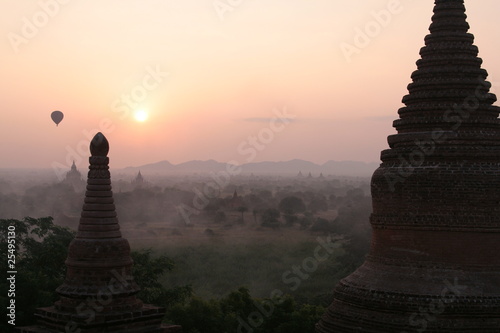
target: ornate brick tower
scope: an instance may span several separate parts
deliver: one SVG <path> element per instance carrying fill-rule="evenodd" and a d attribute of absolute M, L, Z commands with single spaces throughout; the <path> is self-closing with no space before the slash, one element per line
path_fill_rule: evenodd
<path fill-rule="evenodd" d="M 499 108 L 492 105 L 496 100 L 495 95 L 489 93 L 490 83 L 486 82 L 487 72 L 482 69 L 477 47 L 473 45 L 473 35 L 469 34 L 463 0 L 436 0 L 432 24 L 415 71 L 403 102 L 406 106 L 399 110 L 400 118 L 393 123 L 398 133 L 387 138 L 390 148 L 381 153 L 382 164 L 374 173 L 372 181 L 373 213 L 370 220 L 373 230 L 371 250 L 364 264 L 351 275 L 341 281 L 334 291 L 334 300 L 317 326 L 318 333 L 367 332 L 500 332 L 500 131 Z"/>
<path fill-rule="evenodd" d="M 93 139 L 90 146 L 91 153 L 86 195 L 76 238 L 71 242 L 66 260 L 67 272 L 65 280 L 57 289 L 60 299 L 51 307 L 37 309 L 37 327 L 20 328 L 20 332 L 41 332 L 45 333 L 58 332 L 74 333 L 131 332 L 137 333 L 174 332 L 160 325 L 165 309 L 142 303 L 135 295 L 140 290 L 131 274 L 133 262 L 130 256 L 129 242 L 121 236 L 113 199 L 107 154 L 109 149 L 108 140 L 99 132 Z"/>

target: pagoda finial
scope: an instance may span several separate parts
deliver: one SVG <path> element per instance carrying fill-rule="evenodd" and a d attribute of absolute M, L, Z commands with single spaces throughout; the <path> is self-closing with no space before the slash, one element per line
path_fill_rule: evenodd
<path fill-rule="evenodd" d="M 104 135 L 100 132 L 98 132 L 91 141 L 90 146 L 91 155 L 94 156 L 102 156 L 106 157 L 109 151 L 109 143 Z"/>
<path fill-rule="evenodd" d="M 104 135 L 100 132 L 95 135 L 90 144 L 90 148 L 91 156 L 89 159 L 90 164 L 89 168 L 88 179 L 110 179 L 109 166 L 109 159 L 107 155 L 109 151 L 109 143 Z"/>

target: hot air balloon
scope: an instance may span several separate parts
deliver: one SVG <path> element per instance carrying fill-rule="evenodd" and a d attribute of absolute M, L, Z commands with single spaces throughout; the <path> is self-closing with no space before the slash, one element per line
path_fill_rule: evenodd
<path fill-rule="evenodd" d="M 53 111 L 51 114 L 51 118 L 57 126 L 63 120 L 64 116 L 64 114 L 60 111 Z"/>

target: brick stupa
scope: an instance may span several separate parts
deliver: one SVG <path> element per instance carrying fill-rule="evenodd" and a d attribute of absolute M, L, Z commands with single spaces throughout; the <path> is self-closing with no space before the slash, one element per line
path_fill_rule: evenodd
<path fill-rule="evenodd" d="M 373 214 L 370 219 L 373 231 L 371 250 L 365 263 L 351 275 L 341 281 L 334 290 L 333 301 L 316 328 L 318 333 L 378 332 L 382 333 L 423 332 L 500 332 L 500 131 L 499 108 L 492 105 L 496 100 L 495 95 L 489 93 L 490 83 L 486 81 L 487 72 L 482 69 L 477 47 L 473 45 L 474 36 L 468 33 L 464 0 L 436 0 L 433 19 L 417 64 L 418 69 L 413 73 L 408 95 L 403 98 L 404 107 L 399 110 L 399 119 L 393 123 L 398 133 L 387 138 L 390 148 L 381 153 L 382 163 L 372 177 Z"/>
<path fill-rule="evenodd" d="M 66 261 L 67 273 L 63 284 L 56 289 L 61 298 L 52 307 L 36 309 L 37 326 L 33 327 L 20 328 L 19 332 L 68 332 L 95 333 L 109 332 L 132 333 L 173 332 L 174 330 L 160 326 L 165 309 L 145 304 L 135 296 L 140 290 L 132 275 L 133 262 L 130 256 L 130 249 L 128 241 L 122 238 L 115 208 L 111 186 L 108 157 L 109 143 L 102 133 L 98 133 L 91 142 L 90 147 L 91 154 L 85 198 L 77 235 L 70 245 Z"/>

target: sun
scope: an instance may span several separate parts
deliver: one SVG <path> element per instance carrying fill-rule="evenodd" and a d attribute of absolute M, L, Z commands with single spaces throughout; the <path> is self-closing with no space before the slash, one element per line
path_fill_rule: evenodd
<path fill-rule="evenodd" d="M 139 122 L 145 122 L 148 118 L 148 113 L 144 110 L 137 110 L 134 114 L 134 119 Z"/>

